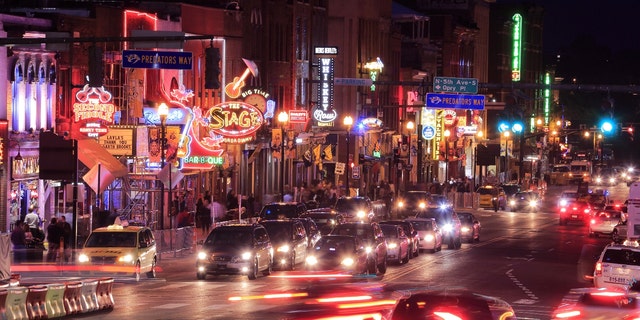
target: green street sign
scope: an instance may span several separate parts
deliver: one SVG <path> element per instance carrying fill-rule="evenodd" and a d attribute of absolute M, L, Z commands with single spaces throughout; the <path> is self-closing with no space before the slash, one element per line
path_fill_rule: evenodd
<path fill-rule="evenodd" d="M 433 91 L 436 92 L 461 93 L 472 93 L 474 94 L 478 92 L 478 79 L 472 78 L 464 78 L 442 77 L 435 77 L 433 83 Z"/>

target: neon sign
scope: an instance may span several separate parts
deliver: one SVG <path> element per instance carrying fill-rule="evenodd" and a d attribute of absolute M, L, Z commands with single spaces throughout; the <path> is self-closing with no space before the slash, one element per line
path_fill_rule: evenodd
<path fill-rule="evenodd" d="M 224 136 L 224 142 L 233 143 L 241 143 L 251 141 L 254 137 L 248 137 L 258 130 L 264 121 L 262 112 L 254 106 L 241 102 L 225 102 L 217 105 L 209 109 L 206 115 L 208 121 L 207 128 L 215 134 Z"/>
<path fill-rule="evenodd" d="M 521 80 L 521 65 L 522 43 L 522 16 L 517 13 L 512 16 L 513 24 L 513 41 L 512 64 L 512 81 L 516 82 Z"/>
<path fill-rule="evenodd" d="M 333 122 L 337 117 L 337 112 L 333 109 L 334 89 L 334 58 L 323 57 L 319 59 L 319 76 L 320 82 L 318 86 L 318 92 L 319 104 L 313 112 L 313 118 L 317 121 L 319 126 L 331 126 Z"/>
<path fill-rule="evenodd" d="M 112 98 L 112 94 L 103 88 L 105 87 L 89 87 L 89 85 L 85 85 L 84 88 L 76 93 L 76 98 L 77 102 L 73 104 L 74 118 L 74 122 L 85 121 L 90 121 L 101 120 L 109 123 L 113 123 L 113 116 L 115 112 L 115 106 L 110 102 Z"/>

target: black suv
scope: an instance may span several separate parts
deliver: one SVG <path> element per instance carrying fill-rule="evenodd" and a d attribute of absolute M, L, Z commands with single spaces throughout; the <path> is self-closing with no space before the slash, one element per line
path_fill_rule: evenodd
<path fill-rule="evenodd" d="M 272 220 L 285 219 L 298 218 L 303 214 L 307 212 L 307 208 L 304 203 L 292 202 L 276 202 L 265 205 L 262 209 L 259 216 L 261 220 Z"/>
<path fill-rule="evenodd" d="M 394 210 L 397 217 L 403 217 L 401 218 L 412 216 L 416 214 L 416 212 L 426 209 L 429 205 L 430 193 L 425 191 L 414 190 L 416 191 L 409 191 L 405 192 L 402 196 L 398 198 L 395 202 Z"/>
<path fill-rule="evenodd" d="M 264 276 L 271 274 L 273 259 L 273 250 L 267 230 L 261 224 L 231 224 L 214 228 L 207 237 L 197 255 L 196 268 L 197 279 L 205 279 L 208 274 L 215 275 L 226 274 L 246 274 L 250 280 L 256 279 L 258 272 L 262 272 Z"/>
<path fill-rule="evenodd" d="M 302 222 L 298 219 L 290 219 L 286 220 L 264 220 L 259 223 L 264 226 L 268 233 L 274 248 L 274 267 L 284 270 L 294 270 L 297 264 L 305 262 L 308 245 L 308 240 L 305 228 Z"/>
<path fill-rule="evenodd" d="M 380 274 L 386 273 L 387 265 L 387 244 L 383 233 L 379 225 L 375 222 L 369 223 L 350 222 L 335 226 L 330 235 L 345 235 L 358 237 L 363 243 L 368 254 L 367 268 L 368 272 L 372 274 L 376 273 L 376 268 Z"/>
<path fill-rule="evenodd" d="M 335 204 L 334 209 L 345 217 L 349 221 L 371 221 L 374 219 L 374 215 L 372 203 L 368 197 L 340 197 Z"/>
<path fill-rule="evenodd" d="M 415 217 L 418 218 L 434 218 L 437 224 L 442 231 L 443 235 L 443 242 L 448 243 L 448 248 L 453 249 L 451 248 L 459 249 L 461 246 L 461 223 L 455 211 L 450 207 L 431 207 L 426 210 L 418 213 Z"/>

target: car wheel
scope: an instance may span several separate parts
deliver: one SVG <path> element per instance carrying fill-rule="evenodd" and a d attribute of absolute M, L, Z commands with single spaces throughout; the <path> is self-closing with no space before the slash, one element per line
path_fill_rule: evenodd
<path fill-rule="evenodd" d="M 370 259 L 368 266 L 367 273 L 375 275 L 376 273 L 376 263 L 375 259 Z"/>
<path fill-rule="evenodd" d="M 480 242 L 480 236 L 479 235 L 475 238 L 475 242 Z"/>
<path fill-rule="evenodd" d="M 296 260 L 296 254 L 294 250 L 290 258 L 290 264 L 288 269 L 291 271 L 295 270 Z"/>
<path fill-rule="evenodd" d="M 154 258 L 152 262 L 151 269 L 148 273 L 147 271 L 147 277 L 150 278 L 156 278 L 156 259 Z"/>
<path fill-rule="evenodd" d="M 431 253 L 437 253 L 435 252 L 439 251 L 439 247 L 434 245 L 433 249 L 430 250 Z"/>
<path fill-rule="evenodd" d="M 414 257 L 418 257 L 420 252 L 419 243 L 415 245 L 414 252 Z"/>
<path fill-rule="evenodd" d="M 455 249 L 460 249 L 461 247 L 462 242 L 460 237 L 459 236 L 455 242 Z"/>
<path fill-rule="evenodd" d="M 268 265 L 267 269 L 263 271 L 262 272 L 263 275 L 266 276 L 270 275 L 272 272 L 272 265 L 271 261 Z"/>
<path fill-rule="evenodd" d="M 134 268 L 134 277 L 136 282 L 140 281 L 140 270 L 141 268 L 140 263 L 141 262 L 137 261 Z"/>
<path fill-rule="evenodd" d="M 559 225 L 565 225 L 566 223 L 566 221 L 564 219 L 560 218 L 559 221 Z"/>
<path fill-rule="evenodd" d="M 248 279 L 250 280 L 254 280 L 257 279 L 258 268 L 258 260 L 254 261 L 254 265 L 252 269 L 252 271 L 251 269 L 248 275 Z"/>
<path fill-rule="evenodd" d="M 385 256 L 382 263 L 377 266 L 378 271 L 382 274 L 385 274 L 387 269 L 387 257 Z"/>
<path fill-rule="evenodd" d="M 618 243 L 618 244 L 622 242 L 622 241 L 617 229 L 613 229 L 615 230 L 612 233 L 612 240 L 614 243 Z"/>
<path fill-rule="evenodd" d="M 409 260 L 411 253 L 410 254 L 409 250 L 407 250 L 406 255 L 403 261 L 402 262 L 402 263 L 406 263 L 405 264 L 409 262 Z"/>

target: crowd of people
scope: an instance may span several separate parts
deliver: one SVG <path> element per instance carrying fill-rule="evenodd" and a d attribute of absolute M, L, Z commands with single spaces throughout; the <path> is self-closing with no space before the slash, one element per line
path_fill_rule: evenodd
<path fill-rule="evenodd" d="M 43 222 L 37 212 L 38 207 L 32 207 L 23 219 L 16 221 L 11 232 L 10 239 L 13 245 L 14 251 L 14 262 L 17 263 L 28 261 L 30 257 L 30 253 L 37 259 L 41 259 L 44 251 L 46 250 L 46 262 L 69 262 L 71 255 L 71 245 L 72 229 L 70 224 L 66 221 L 66 217 L 63 214 L 58 217 L 52 217 L 48 224 L 46 231 L 42 230 L 41 226 Z M 47 246 L 44 245 L 46 239 Z"/>

